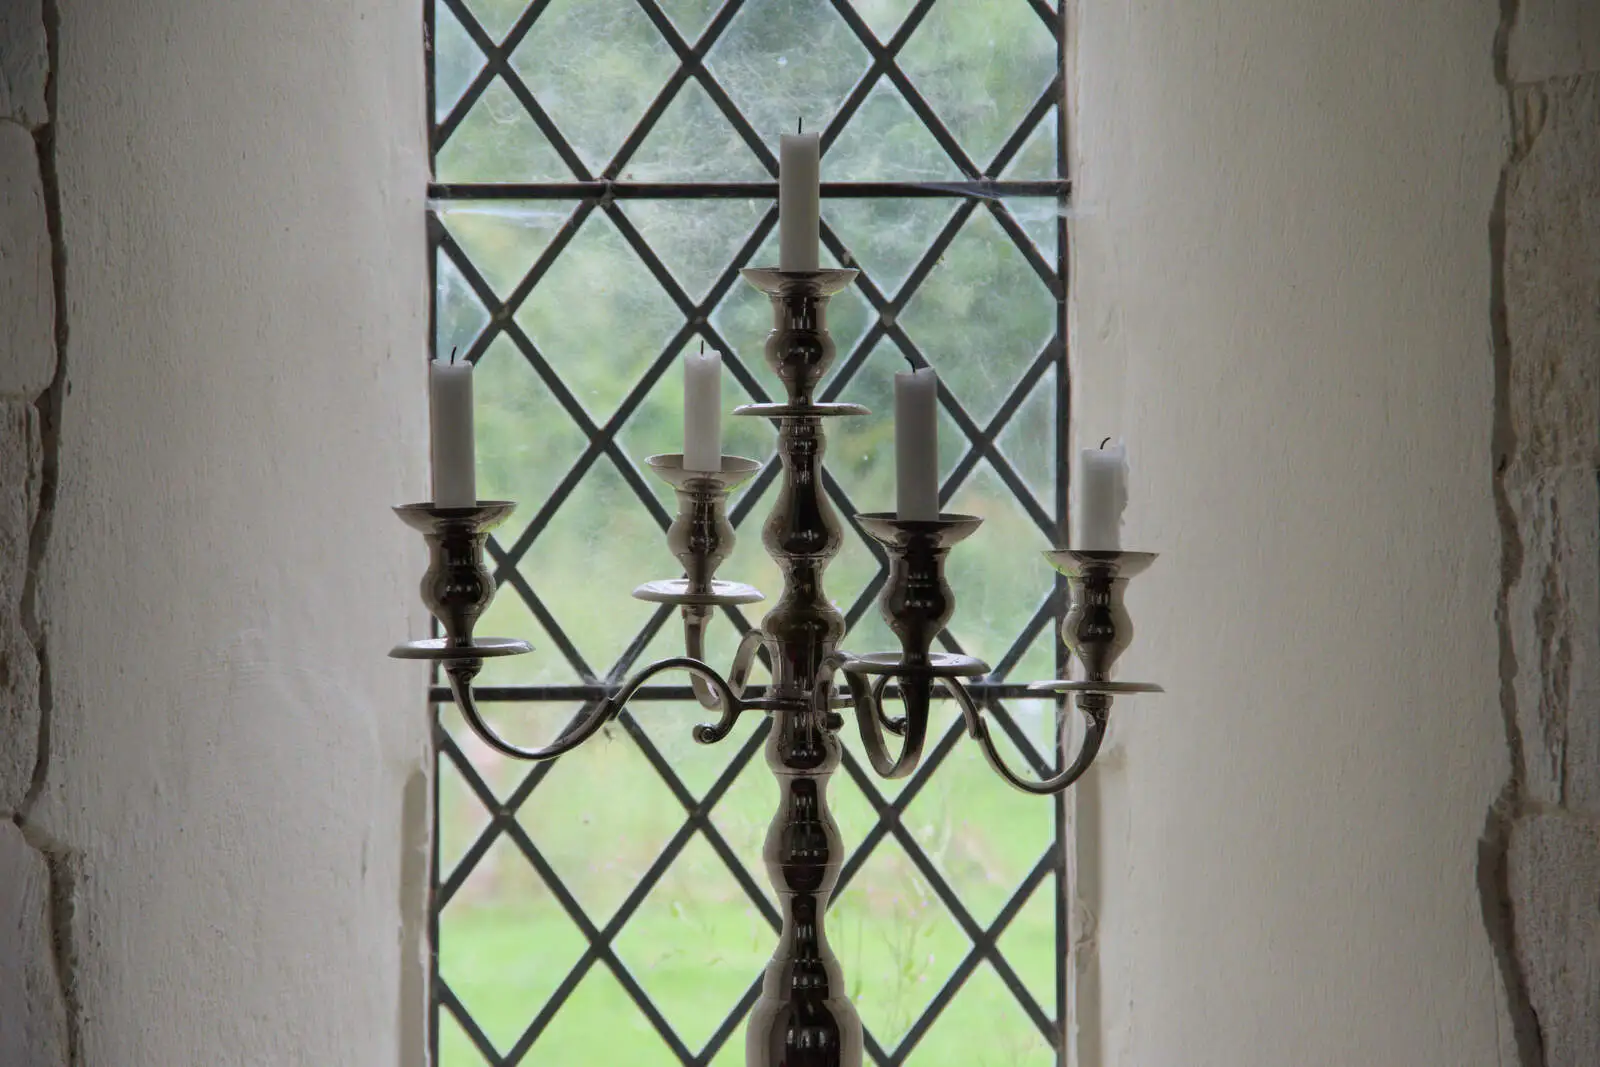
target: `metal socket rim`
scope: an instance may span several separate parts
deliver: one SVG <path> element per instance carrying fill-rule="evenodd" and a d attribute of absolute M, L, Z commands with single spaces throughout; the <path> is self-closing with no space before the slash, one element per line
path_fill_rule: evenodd
<path fill-rule="evenodd" d="M 1163 687 L 1154 683 L 1075 680 L 1053 680 L 1028 683 L 1027 690 L 1035 692 L 1078 693 L 1097 693 L 1105 695 L 1158 694 L 1166 692 Z"/>
<path fill-rule="evenodd" d="M 901 652 L 883 652 L 846 656 L 840 669 L 848 673 L 875 675 L 915 676 L 920 674 L 935 677 L 980 677 L 990 673 L 990 667 L 983 661 L 970 656 L 942 653 L 930 653 L 925 663 L 908 663 Z"/>
<path fill-rule="evenodd" d="M 711 488 L 726 491 L 744 482 L 761 469 L 762 464 L 757 461 L 733 455 L 720 456 L 721 468 L 718 472 L 685 469 L 683 453 L 669 453 L 649 456 L 646 460 L 652 471 L 676 489 L 690 491 L 699 487 L 696 482 Z"/>
<path fill-rule="evenodd" d="M 466 525 L 475 533 L 485 533 L 497 527 L 507 519 L 516 508 L 516 502 L 500 500 L 478 501 L 475 506 L 455 507 L 440 507 L 430 501 L 396 506 L 392 509 L 400 519 L 412 528 L 426 534 L 434 534 L 447 525 Z"/>
<path fill-rule="evenodd" d="M 765 599 L 764 594 L 753 586 L 733 581 L 713 580 L 709 591 L 701 592 L 691 591 L 688 578 L 676 578 L 650 581 L 638 586 L 631 595 L 640 601 L 688 606 L 728 606 L 754 603 Z"/>
<path fill-rule="evenodd" d="M 1158 557 L 1158 553 L 1106 550 L 1052 549 L 1042 553 L 1052 567 L 1069 578 L 1079 578 L 1089 569 L 1112 569 L 1114 579 L 1125 580 L 1136 576 L 1147 570 Z"/>
<path fill-rule="evenodd" d="M 848 287 L 859 273 L 853 268 L 824 268 L 813 271 L 787 271 L 773 267 L 749 267 L 741 270 L 742 277 L 753 286 L 770 295 L 783 295 L 791 293 L 805 293 L 820 297 L 829 297 Z"/>
<path fill-rule="evenodd" d="M 531 652 L 533 647 L 525 640 L 502 637 L 475 637 L 468 645 L 450 644 L 448 638 L 433 638 L 407 642 L 395 646 L 389 653 L 391 658 L 436 661 L 494 658 L 516 655 Z"/>
<path fill-rule="evenodd" d="M 901 520 L 896 513 L 860 513 L 854 517 L 867 534 L 891 549 L 901 548 L 914 538 L 932 538 L 940 548 L 949 548 L 970 536 L 982 523 L 982 517 L 956 513 L 942 513 L 935 520 Z"/>

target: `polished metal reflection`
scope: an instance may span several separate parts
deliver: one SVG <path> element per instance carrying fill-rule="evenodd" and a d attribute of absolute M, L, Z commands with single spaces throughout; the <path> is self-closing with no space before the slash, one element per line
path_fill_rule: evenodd
<path fill-rule="evenodd" d="M 728 455 L 716 472 L 685 471 L 680 454 L 650 457 L 651 469 L 675 488 L 679 508 L 666 540 L 684 576 L 645 583 L 633 592 L 641 600 L 680 607 L 686 653 L 640 669 L 551 745 L 531 750 L 503 740 L 478 712 L 471 685 L 485 658 L 526 652 L 527 643 L 473 634 L 495 588 L 482 556 L 486 536 L 514 507 L 499 501 L 459 510 L 412 504 L 395 510 L 429 540 L 431 562 L 421 591 L 447 636 L 396 646 L 393 656 L 440 660 L 465 720 L 497 752 L 520 759 L 546 760 L 572 750 L 613 718 L 646 680 L 664 671 L 685 670 L 702 705 L 719 713 L 718 722 L 697 725 L 694 739 L 710 744 L 728 736 L 743 711 L 762 710 L 773 718 L 765 754 L 781 794 L 762 852 L 781 906 L 783 928 L 748 1021 L 746 1067 L 861 1067 L 865 1036 L 826 933 L 825 915 L 841 873 L 845 850 L 828 802 L 827 787 L 842 758 L 840 707 L 852 710 L 873 770 L 890 779 L 912 774 L 921 761 L 934 685 L 948 689 L 959 705 L 966 729 L 1000 777 L 1025 793 L 1052 794 L 1071 786 L 1096 758 L 1114 694 L 1159 691 L 1159 687 L 1112 680 L 1111 669 L 1133 634 L 1122 596 L 1127 579 L 1153 562 L 1151 554 L 1053 551 L 1046 556 L 1069 576 L 1072 598 L 1062 637 L 1084 665 L 1086 678 L 1035 683 L 1040 690 L 1074 694 L 1090 725 L 1071 766 L 1043 781 L 1016 774 L 1002 760 L 977 702 L 960 680 L 989 673 L 982 660 L 932 651 L 933 643 L 953 615 L 956 602 L 944 572 L 951 549 L 974 532 L 982 520 L 961 514 L 915 523 L 884 514 L 858 515 L 855 521 L 887 551 L 891 568 L 879 606 L 902 648 L 856 656 L 839 649 L 846 621 L 824 591 L 824 573 L 842 544 L 843 529 L 823 487 L 824 419 L 867 413 L 857 405 L 817 402 L 816 389 L 836 355 L 826 318 L 828 300 L 855 278 L 852 270 L 796 272 L 751 268 L 743 275 L 771 299 L 775 321 L 763 352 L 787 394 L 782 402 L 746 405 L 735 414 L 776 420 L 781 477 L 774 507 L 762 529 L 763 544 L 782 572 L 783 591 L 758 628 L 745 634 L 726 677 L 703 661 L 705 634 L 717 608 L 761 600 L 757 589 L 715 576 L 735 544 L 726 506 L 729 491 L 760 469 L 754 461 Z M 761 649 L 770 661 L 771 683 L 761 700 L 745 699 L 745 684 Z M 897 680 L 903 715 L 889 718 L 882 705 L 889 681 Z M 900 737 L 899 753 L 891 756 L 887 735 Z M 848 696 L 835 692 L 834 679 L 841 674 Z"/>

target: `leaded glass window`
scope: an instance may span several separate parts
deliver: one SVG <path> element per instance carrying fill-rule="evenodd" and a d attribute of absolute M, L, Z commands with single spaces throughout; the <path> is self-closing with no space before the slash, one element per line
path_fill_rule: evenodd
<path fill-rule="evenodd" d="M 701 341 L 727 353 L 726 404 L 773 399 L 760 354 L 771 313 L 736 270 L 776 262 L 775 141 L 801 117 L 824 134 L 823 261 L 862 271 L 830 309 L 840 356 L 820 398 L 867 404 L 875 416 L 829 423 L 829 492 L 846 524 L 846 546 L 828 571 L 828 587 L 852 626 L 844 647 L 865 651 L 895 647 L 875 609 L 886 562 L 848 517 L 892 506 L 892 375 L 908 360 L 940 371 L 942 502 L 987 520 L 948 568 L 959 604 L 942 646 L 988 658 L 995 671 L 975 686 L 1013 759 L 1047 775 L 1060 764 L 1055 703 L 1026 698 L 1024 681 L 1064 676 L 1056 633 L 1063 593 L 1039 555 L 1064 525 L 1066 425 L 1063 12 L 1052 0 L 427 0 L 435 350 L 458 350 L 477 363 L 480 496 L 521 502 L 490 545 L 501 590 L 480 631 L 530 638 L 534 654 L 490 662 L 478 680 L 488 716 L 509 739 L 540 745 L 642 662 L 682 652 L 674 611 L 629 599 L 636 584 L 675 573 L 663 539 L 671 491 L 644 474 L 643 457 L 681 447 L 678 356 Z M 688 731 L 703 715 L 684 686 L 650 685 L 604 735 L 550 765 L 511 764 L 478 743 L 436 686 L 436 844 L 433 869 L 434 1063 L 449 1067 L 513 1064 L 742 1065 L 742 1024 L 779 923 L 759 854 L 777 793 L 760 755 L 765 725 L 705 748 Z M 829 793 L 850 853 L 829 930 L 865 1025 L 871 1062 L 929 1067 L 1065 1064 L 1066 934 L 1062 803 L 1012 793 L 990 773 L 945 700 L 922 768 L 903 783 L 874 778 L 846 729 L 847 758 Z M 726 419 L 725 450 L 769 463 L 732 501 L 741 542 L 719 574 L 776 592 L 782 585 L 757 536 L 774 488 L 773 430 L 761 420 Z M 707 655 L 723 667 L 759 605 L 715 622 Z"/>

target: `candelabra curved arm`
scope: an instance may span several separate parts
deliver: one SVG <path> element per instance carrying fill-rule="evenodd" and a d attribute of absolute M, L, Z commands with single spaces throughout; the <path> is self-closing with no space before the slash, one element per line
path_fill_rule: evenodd
<path fill-rule="evenodd" d="M 726 682 L 728 689 L 735 698 L 742 698 L 756 655 L 764 641 L 764 634 L 758 627 L 745 631 L 736 651 Z M 705 661 L 704 644 L 705 633 L 711 619 L 711 608 L 694 606 L 684 609 L 685 652 L 688 658 Z M 696 699 L 703 707 L 714 710 L 723 710 L 726 702 L 707 680 L 696 674 L 691 674 L 691 686 Z"/>
<path fill-rule="evenodd" d="M 814 691 L 818 712 L 827 710 L 831 705 L 834 672 L 843 672 L 850 694 L 850 703 L 854 709 L 863 746 L 874 770 L 886 779 L 901 779 L 913 772 L 920 763 L 926 737 L 927 715 L 913 715 L 890 720 L 883 712 L 883 693 L 890 680 L 899 677 L 901 672 L 878 672 L 875 677 L 849 668 L 850 656 L 837 652 L 823 660 Z M 891 756 L 884 735 L 885 731 L 901 737 L 902 743 L 898 756 Z M 917 680 L 924 689 L 929 683 L 925 677 Z M 907 667 L 904 673 L 913 675 L 917 668 Z"/>
<path fill-rule="evenodd" d="M 1048 779 L 1036 780 L 1019 775 L 1008 766 L 997 750 L 979 707 L 958 679 L 947 677 L 940 679 L 960 707 L 968 733 L 978 744 L 991 768 L 1006 782 L 1020 791 L 1035 795 L 1053 795 L 1064 791 L 1071 786 L 1085 773 L 1096 757 L 1103 741 L 1108 720 L 1111 697 L 1098 693 L 1081 693 L 1076 703 L 1086 716 L 1087 726 L 1084 738 L 1077 755 L 1069 767 Z"/>
<path fill-rule="evenodd" d="M 706 663 L 690 657 L 674 657 L 652 663 L 629 678 L 616 694 L 601 701 L 574 727 L 549 745 L 541 748 L 527 748 L 505 741 L 482 716 L 471 689 L 471 682 L 481 666 L 481 660 L 460 660 L 448 663 L 445 668 L 456 703 L 467 723 L 482 740 L 497 752 L 515 759 L 530 761 L 550 760 L 571 751 L 588 739 L 608 721 L 616 716 L 642 685 L 656 674 L 669 670 L 683 670 L 707 683 L 716 691 L 722 716 L 716 724 L 698 724 L 692 733 L 696 741 L 707 744 L 720 740 L 730 731 L 740 713 L 755 706 L 741 700 L 730 685 Z"/>

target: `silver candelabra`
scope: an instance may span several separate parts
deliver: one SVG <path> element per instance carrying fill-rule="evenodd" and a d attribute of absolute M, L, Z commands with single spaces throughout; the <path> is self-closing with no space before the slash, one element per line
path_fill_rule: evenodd
<path fill-rule="evenodd" d="M 398 645 L 391 656 L 440 662 L 464 719 L 495 751 L 523 760 L 551 760 L 577 747 L 613 718 L 647 679 L 669 670 L 687 671 L 697 700 L 719 718 L 694 728 L 695 741 L 712 745 L 727 736 L 745 711 L 773 716 L 765 754 L 782 793 L 762 853 L 782 906 L 783 928 L 747 1029 L 747 1067 L 861 1067 L 864 1033 L 824 930 L 824 916 L 845 855 L 827 800 L 827 783 L 841 760 L 842 710 L 851 710 L 873 770 L 887 778 L 905 777 L 920 763 L 935 682 L 957 701 L 966 730 L 1004 781 L 1030 794 L 1058 794 L 1082 776 L 1099 752 L 1115 695 L 1160 691 L 1160 686 L 1111 680 L 1112 666 L 1133 635 L 1124 600 L 1125 583 L 1155 561 L 1151 553 L 1054 549 L 1044 556 L 1069 579 L 1071 601 L 1061 637 L 1082 667 L 1083 679 L 1034 682 L 1030 690 L 1074 695 L 1087 727 L 1071 766 L 1044 781 L 1021 776 L 1006 764 L 992 740 L 981 709 L 961 681 L 990 672 L 981 660 L 931 651 L 933 641 L 954 613 L 954 597 L 943 573 L 948 552 L 982 523 L 975 515 L 941 514 L 936 520 L 908 521 L 891 514 L 858 514 L 855 521 L 887 550 L 892 567 L 880 604 L 900 650 L 859 655 L 840 650 L 846 621 L 823 592 L 823 572 L 841 546 L 842 529 L 823 488 L 824 419 L 869 413 L 860 405 L 816 402 L 813 394 L 836 354 L 826 322 L 827 301 L 853 281 L 855 270 L 784 271 L 756 267 L 742 274 L 770 297 L 775 315 L 764 356 L 788 395 L 783 403 L 744 405 L 735 414 L 776 420 L 783 475 L 778 499 L 763 529 L 763 542 L 783 574 L 784 591 L 758 627 L 744 634 L 725 677 L 703 660 L 704 634 L 716 607 L 762 600 L 759 590 L 714 576 L 735 542 L 725 505 L 730 490 L 760 469 L 753 460 L 724 455 L 719 472 L 687 471 L 680 454 L 652 456 L 648 465 L 677 491 L 678 513 L 666 536 L 685 576 L 647 583 L 633 592 L 637 599 L 680 606 L 687 654 L 646 665 L 549 746 L 531 750 L 503 740 L 478 712 L 471 686 L 485 659 L 530 651 L 520 639 L 475 636 L 475 624 L 492 600 L 495 582 L 483 559 L 486 537 L 516 506 L 500 500 L 450 509 L 423 502 L 395 508 L 402 520 L 424 534 L 431 555 L 421 594 L 445 636 Z M 770 659 L 771 683 L 760 698 L 746 698 L 746 681 L 762 646 Z M 890 680 L 896 681 L 903 714 L 889 717 L 883 699 Z"/>

